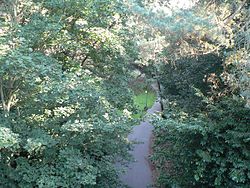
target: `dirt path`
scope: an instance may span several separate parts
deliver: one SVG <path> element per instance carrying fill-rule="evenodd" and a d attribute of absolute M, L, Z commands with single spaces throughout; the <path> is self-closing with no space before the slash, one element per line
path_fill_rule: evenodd
<path fill-rule="evenodd" d="M 135 161 L 130 164 L 129 164 L 127 172 L 120 177 L 122 181 L 130 187 L 133 188 L 146 188 L 151 185 L 153 181 L 151 168 L 149 163 L 148 158 L 150 151 L 150 141 L 152 134 L 153 127 L 147 120 L 145 121 L 140 123 L 140 125 L 134 127 L 132 132 L 129 136 L 128 138 L 130 141 L 134 141 L 143 142 L 139 144 L 136 144 L 134 148 L 131 152 L 135 160 Z M 155 104 L 146 112 L 149 114 L 153 114 L 157 112 L 161 111 L 161 106 L 159 102 L 155 102 Z"/>

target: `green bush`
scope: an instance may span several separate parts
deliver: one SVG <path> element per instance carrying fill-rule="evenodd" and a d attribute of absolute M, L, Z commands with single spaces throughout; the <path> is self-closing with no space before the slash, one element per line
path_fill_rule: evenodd
<path fill-rule="evenodd" d="M 209 107 L 207 116 L 195 118 L 188 117 L 186 113 L 172 114 L 171 118 L 158 122 L 155 131 L 156 139 L 154 147 L 155 153 L 152 158 L 156 163 L 161 175 L 158 179 L 158 184 L 165 187 L 175 185 L 182 187 L 248 187 L 250 183 L 250 118 L 249 120 L 250 109 L 244 107 L 245 103 L 238 99 L 227 98 L 216 104 Z"/>
<path fill-rule="evenodd" d="M 159 81 L 164 89 L 161 94 L 162 98 L 167 99 L 174 102 L 185 111 L 193 113 L 199 112 L 205 108 L 206 104 L 203 99 L 203 95 L 207 97 L 215 96 L 220 90 L 223 86 L 220 76 L 223 70 L 221 57 L 215 54 L 208 54 L 195 57 L 187 57 L 181 58 L 173 63 L 164 64 L 161 68 Z M 216 90 L 213 88 L 217 88 Z"/>
<path fill-rule="evenodd" d="M 56 82 L 44 83 L 43 90 L 28 101 L 23 108 L 20 115 L 15 114 L 15 110 L 11 111 L 8 117 L 0 112 L 0 187 L 8 188 L 29 187 L 52 188 L 65 187 L 115 187 L 120 186 L 117 170 L 114 165 L 117 158 L 124 159 L 128 159 L 128 153 L 129 144 L 126 139 L 128 134 L 132 127 L 133 121 L 124 113 L 121 114 L 118 109 L 111 105 L 104 96 L 102 91 L 97 89 L 93 82 L 87 85 L 87 80 L 77 83 L 74 88 L 68 88 L 68 86 L 77 82 L 70 77 L 58 86 Z"/>

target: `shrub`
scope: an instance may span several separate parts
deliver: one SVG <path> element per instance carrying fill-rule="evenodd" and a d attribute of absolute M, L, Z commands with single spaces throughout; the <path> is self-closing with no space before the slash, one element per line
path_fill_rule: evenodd
<path fill-rule="evenodd" d="M 152 158 L 156 162 L 161 175 L 158 179 L 158 184 L 165 187 L 175 185 L 182 187 L 247 187 L 250 183 L 250 118 L 249 120 L 250 109 L 244 107 L 245 103 L 239 99 L 226 98 L 214 105 L 210 105 L 207 116 L 201 116 L 197 118 L 188 117 L 186 113 L 180 113 L 168 119 L 158 122 L 155 129 L 156 139 L 154 147 L 155 153 Z"/>

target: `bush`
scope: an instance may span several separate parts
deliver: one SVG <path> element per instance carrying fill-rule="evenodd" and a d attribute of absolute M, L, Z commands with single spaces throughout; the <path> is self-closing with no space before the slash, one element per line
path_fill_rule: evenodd
<path fill-rule="evenodd" d="M 239 99 L 226 98 L 215 105 L 210 105 L 207 116 L 201 116 L 197 118 L 188 117 L 186 113 L 181 113 L 173 115 L 169 119 L 158 122 L 155 131 L 156 139 L 154 147 L 155 153 L 152 158 L 156 163 L 161 175 L 158 179 L 158 184 L 165 187 L 175 185 L 182 187 L 247 187 L 250 183 L 250 118 L 249 120 L 250 109 L 244 107 L 245 103 Z"/>
<path fill-rule="evenodd" d="M 173 63 L 164 64 L 161 68 L 160 75 L 160 82 L 164 89 L 161 94 L 162 98 L 172 101 L 176 102 L 178 106 L 182 108 L 183 111 L 194 113 L 195 112 L 199 112 L 205 108 L 206 104 L 204 101 L 202 96 L 211 97 L 211 96 L 215 97 L 217 92 L 221 90 L 223 86 L 220 76 L 223 70 L 222 63 L 222 58 L 217 55 L 213 54 L 207 54 L 194 57 L 185 57 L 177 60 Z"/>
<path fill-rule="evenodd" d="M 117 158 L 126 160 L 129 156 L 128 154 L 129 144 L 126 138 L 132 128 L 133 120 L 125 113 L 120 113 L 121 109 L 116 108 L 107 99 L 104 94 L 106 91 L 97 86 L 94 80 L 69 74 L 64 74 L 64 81 L 59 84 L 51 80 L 41 84 L 41 88 L 37 94 L 30 97 L 20 108 L 20 114 L 18 114 L 14 108 L 10 112 L 8 117 L 0 110 L 0 187 L 8 188 L 29 187 L 51 188 L 66 187 L 120 187 L 117 169 L 115 167 L 115 162 Z"/>

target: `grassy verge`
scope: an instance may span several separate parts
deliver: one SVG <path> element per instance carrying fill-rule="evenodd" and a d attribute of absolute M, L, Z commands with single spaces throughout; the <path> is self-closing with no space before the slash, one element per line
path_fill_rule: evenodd
<path fill-rule="evenodd" d="M 155 92 L 151 91 L 146 91 L 139 93 L 135 95 L 134 99 L 134 103 L 137 108 L 138 112 L 138 113 L 133 115 L 134 118 L 139 118 L 143 116 L 146 112 L 147 109 L 151 108 L 154 103 L 156 99 L 156 95 Z"/>

